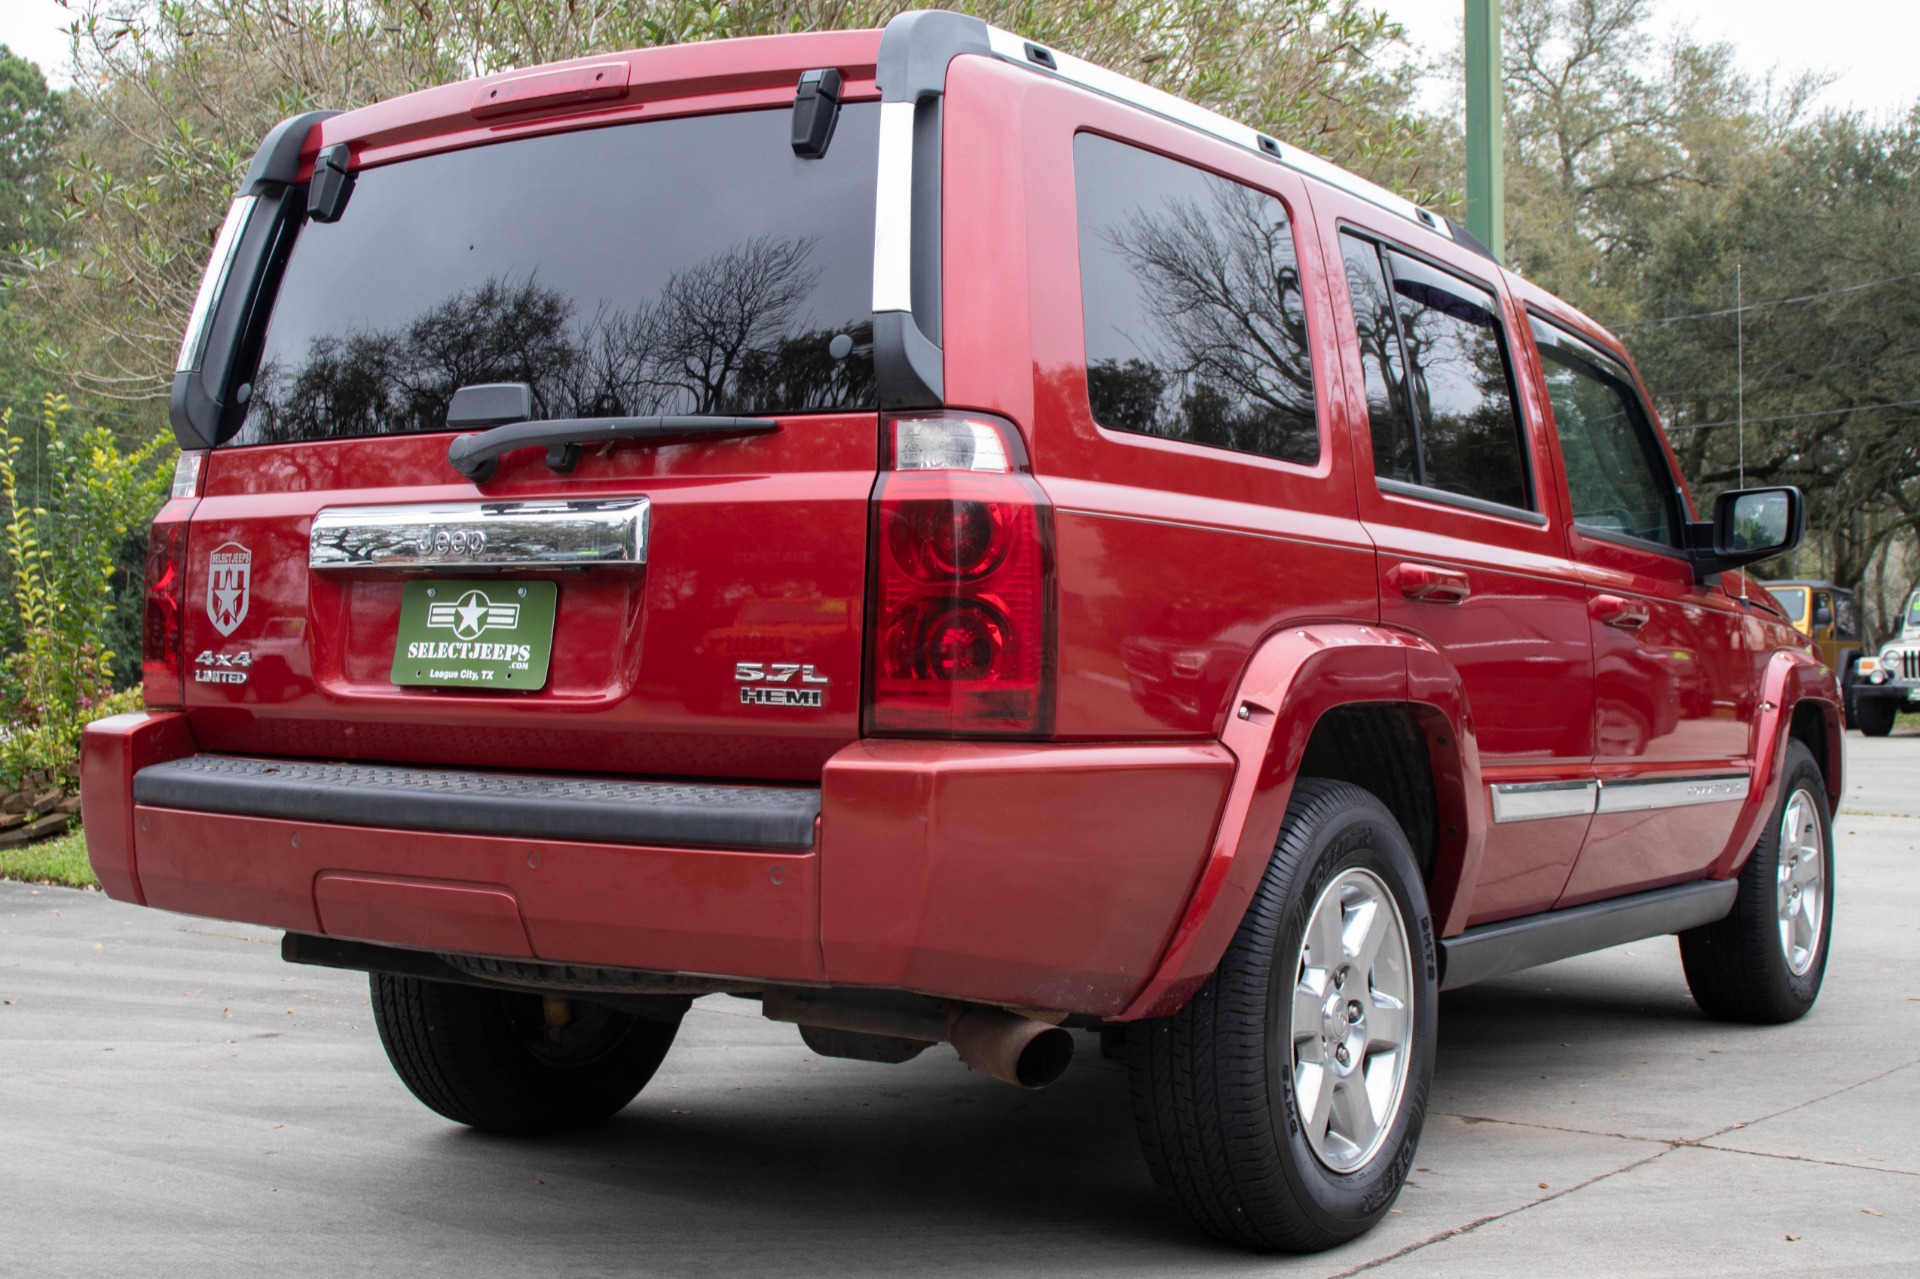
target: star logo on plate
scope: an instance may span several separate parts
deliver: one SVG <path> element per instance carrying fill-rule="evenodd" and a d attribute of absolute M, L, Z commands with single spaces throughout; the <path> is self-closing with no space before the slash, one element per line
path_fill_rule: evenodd
<path fill-rule="evenodd" d="M 491 630 L 514 630 L 519 626 L 520 605 L 516 603 L 498 603 L 491 601 L 483 591 L 472 588 L 455 601 L 429 604 L 426 625 L 431 628 L 452 630 L 459 640 L 472 640 Z"/>

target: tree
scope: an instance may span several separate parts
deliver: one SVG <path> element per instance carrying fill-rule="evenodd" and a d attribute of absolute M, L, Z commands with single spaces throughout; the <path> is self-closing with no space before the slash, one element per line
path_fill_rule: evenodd
<path fill-rule="evenodd" d="M 1920 261 L 1913 223 L 1920 204 L 1920 108 L 1899 126 L 1872 127 L 1845 114 L 1807 118 L 1816 78 L 1757 82 L 1734 71 L 1730 48 L 1651 32 L 1652 0 L 1507 0 L 1505 28 L 1510 254 L 1515 267 L 1614 327 L 1634 352 L 1699 502 L 1741 482 L 1798 484 L 1808 492 L 1814 535 L 1795 568 L 1857 587 L 1874 564 L 1900 564 L 1920 533 L 1920 437 L 1913 408 L 1887 407 L 1920 397 L 1915 280 Z"/>
<path fill-rule="evenodd" d="M 877 26 L 903 7 L 897 0 L 754 0 L 719 7 L 704 0 L 457 0 L 432 6 L 399 0 L 324 0 L 291 8 L 274 0 L 185 0 L 131 8 L 115 0 L 73 0 L 86 119 L 68 142 L 58 188 L 70 248 L 39 263 L 31 279 L 63 375 L 89 395 L 152 404 L 166 395 L 174 353 L 214 231 L 261 135 L 282 117 L 317 106 L 351 108 L 447 80 L 599 51 L 771 32 Z M 1224 111 L 1281 139 L 1305 145 L 1407 187 L 1429 181 L 1420 123 L 1408 110 L 1410 74 L 1384 61 L 1401 30 L 1358 0 L 1176 0 L 1140 5 L 1095 4 L 1084 0 L 957 0 L 958 7 Z"/>

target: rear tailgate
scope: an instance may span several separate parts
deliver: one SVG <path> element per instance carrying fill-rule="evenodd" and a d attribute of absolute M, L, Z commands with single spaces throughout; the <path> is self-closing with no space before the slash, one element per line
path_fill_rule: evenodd
<path fill-rule="evenodd" d="M 858 735 L 868 516 L 879 450 L 870 315 L 878 105 L 848 104 L 824 159 L 794 156 L 787 109 L 711 113 L 516 138 L 361 168 L 337 222 L 306 222 L 292 239 L 253 362 L 246 408 L 230 439 L 211 451 L 189 533 L 185 626 L 187 708 L 203 751 L 558 771 L 816 781 L 826 757 Z M 449 466 L 446 407 L 460 386 L 528 383 L 540 418 L 739 414 L 774 419 L 776 430 L 719 438 L 585 445 L 573 469 L 553 468 L 539 448 L 509 453 L 482 485 Z M 530 513 L 600 543 L 629 541 L 585 567 L 557 567 L 539 544 L 501 532 Z M 322 554 L 315 521 L 363 548 L 372 529 L 405 527 L 419 544 L 397 558 Z M 329 141 L 352 132 L 330 121 Z"/>

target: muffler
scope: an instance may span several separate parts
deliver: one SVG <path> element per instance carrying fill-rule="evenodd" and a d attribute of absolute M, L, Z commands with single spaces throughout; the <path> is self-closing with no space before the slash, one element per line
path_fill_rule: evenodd
<path fill-rule="evenodd" d="M 1040 1089 L 1060 1078 L 1073 1056 L 1073 1035 L 1059 1026 L 991 1006 L 872 992 L 823 992 L 796 988 L 767 987 L 762 994 L 762 1012 L 767 1018 L 815 1028 L 931 1044 L 948 1042 L 971 1069 L 1026 1089 Z"/>

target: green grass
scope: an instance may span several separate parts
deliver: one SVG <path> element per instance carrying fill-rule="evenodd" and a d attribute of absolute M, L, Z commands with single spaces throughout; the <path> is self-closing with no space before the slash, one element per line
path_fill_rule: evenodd
<path fill-rule="evenodd" d="M 89 864 L 83 831 L 76 829 L 67 835 L 18 848 L 0 849 L 0 878 L 81 888 L 98 888 L 98 882 Z"/>

